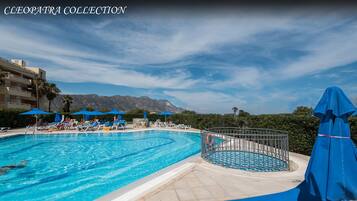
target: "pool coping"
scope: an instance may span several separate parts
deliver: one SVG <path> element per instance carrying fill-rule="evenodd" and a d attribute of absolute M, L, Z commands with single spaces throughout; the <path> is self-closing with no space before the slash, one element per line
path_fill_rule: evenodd
<path fill-rule="evenodd" d="M 138 199 L 151 192 L 152 192 L 169 183 L 173 181 L 172 180 L 181 176 L 194 168 L 196 162 L 200 157 L 200 152 L 185 159 L 171 165 L 153 173 L 138 180 L 123 187 L 113 191 L 103 196 L 96 199 L 96 201 L 133 201 Z"/>
<path fill-rule="evenodd" d="M 129 133 L 133 132 L 150 131 L 166 131 L 183 132 L 196 133 L 200 133 L 200 130 L 196 129 L 186 129 L 166 128 L 142 128 L 138 129 L 134 128 L 134 129 L 129 128 L 131 129 L 121 130 L 112 130 L 104 132 L 102 130 L 90 131 L 84 131 L 86 132 L 75 130 L 68 130 L 51 132 L 45 131 L 47 132 L 37 131 L 39 132 L 33 134 L 31 133 L 25 134 L 25 130 L 16 132 L 14 133 L 0 133 L 0 138 L 4 138 L 9 137 L 21 135 L 54 135 L 59 134 L 57 135 L 64 134 L 101 134 L 120 133 Z"/>

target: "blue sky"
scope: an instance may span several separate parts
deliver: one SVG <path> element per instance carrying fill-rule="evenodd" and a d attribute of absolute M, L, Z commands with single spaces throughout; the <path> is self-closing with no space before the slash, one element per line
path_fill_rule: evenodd
<path fill-rule="evenodd" d="M 5 16 L 0 19 L 0 56 L 7 59 L 14 58 L 21 58 L 26 60 L 30 66 L 39 66 L 46 70 L 48 79 L 58 84 L 64 93 L 77 94 L 121 95 L 144 96 L 160 99 L 168 99 L 176 105 L 204 113 L 228 113 L 234 105 L 253 114 L 291 112 L 298 105 L 314 106 L 326 87 L 336 85 L 344 89 L 348 96 L 357 102 L 357 14 L 347 10 L 325 9 L 321 10 L 274 9 L 270 10 L 222 12 L 216 13 L 211 12 L 193 13 L 158 13 L 154 14 L 130 13 L 124 16 L 112 17 L 11 17 Z"/>

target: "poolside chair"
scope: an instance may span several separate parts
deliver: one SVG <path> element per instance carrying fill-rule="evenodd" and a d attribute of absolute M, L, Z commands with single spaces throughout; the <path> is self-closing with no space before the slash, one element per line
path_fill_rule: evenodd
<path fill-rule="evenodd" d="M 0 132 L 6 132 L 11 129 L 9 128 L 11 127 L 0 127 Z"/>
<path fill-rule="evenodd" d="M 85 131 L 94 131 L 99 129 L 99 122 L 97 121 L 92 122 L 86 129 L 85 127 Z"/>
<path fill-rule="evenodd" d="M 113 125 L 114 124 L 108 121 L 107 121 L 103 123 L 100 123 L 98 126 L 98 130 L 100 130 L 106 127 L 112 127 Z"/>
<path fill-rule="evenodd" d="M 111 128 L 114 130 L 118 130 L 120 120 L 119 122 L 119 120 L 115 120 L 113 123 L 113 124 Z"/>
<path fill-rule="evenodd" d="M 86 122 L 77 125 L 76 129 L 79 131 L 84 131 L 88 130 L 89 126 L 90 128 L 92 123 L 88 121 L 84 121 Z"/>
<path fill-rule="evenodd" d="M 117 120 L 115 121 L 114 122 L 112 128 L 113 129 L 117 130 L 121 129 L 125 130 L 126 128 L 126 124 L 127 124 L 125 120 Z"/>

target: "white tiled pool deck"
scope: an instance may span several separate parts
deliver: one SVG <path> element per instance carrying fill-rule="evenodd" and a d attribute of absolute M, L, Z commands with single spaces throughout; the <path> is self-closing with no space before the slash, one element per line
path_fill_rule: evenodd
<path fill-rule="evenodd" d="M 200 158 L 195 162 L 195 166 L 189 171 L 179 177 L 174 179 L 169 183 L 160 187 L 153 191 L 141 197 L 138 201 L 217 201 L 237 199 L 283 191 L 294 187 L 300 183 L 304 178 L 304 174 L 309 157 L 292 153 L 291 158 L 295 161 L 297 170 L 289 172 L 259 173 L 255 173 L 237 170 L 229 169 L 210 164 Z"/>

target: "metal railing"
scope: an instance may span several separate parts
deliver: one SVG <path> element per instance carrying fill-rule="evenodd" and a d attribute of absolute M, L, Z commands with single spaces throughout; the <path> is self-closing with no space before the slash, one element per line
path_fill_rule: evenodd
<path fill-rule="evenodd" d="M 202 158 L 211 163 L 227 167 L 253 171 L 276 171 L 287 170 L 289 166 L 289 155 L 288 132 L 268 129 L 246 128 L 211 128 L 201 131 L 201 154 Z"/>

